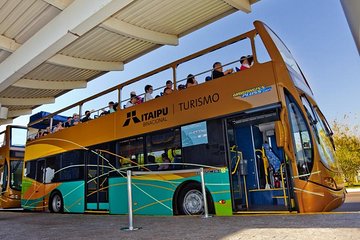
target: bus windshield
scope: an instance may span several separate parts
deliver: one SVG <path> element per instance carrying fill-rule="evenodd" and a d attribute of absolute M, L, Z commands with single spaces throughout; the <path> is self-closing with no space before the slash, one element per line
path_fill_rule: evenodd
<path fill-rule="evenodd" d="M 17 128 L 13 127 L 12 129 L 11 127 L 11 146 L 14 147 L 25 147 L 27 136 L 27 129 L 25 128 Z"/>
<path fill-rule="evenodd" d="M 264 26 L 267 31 L 275 44 L 281 55 L 287 67 L 292 80 L 296 86 L 305 92 L 310 95 L 313 95 L 312 91 L 304 78 L 300 69 L 297 63 L 291 53 L 286 46 L 278 36 L 269 28 L 265 25 Z"/>
<path fill-rule="evenodd" d="M 11 163 L 10 170 L 11 173 L 10 186 L 12 189 L 20 191 L 21 189 L 22 176 L 23 162 L 22 160 L 13 160 L 9 163 Z"/>

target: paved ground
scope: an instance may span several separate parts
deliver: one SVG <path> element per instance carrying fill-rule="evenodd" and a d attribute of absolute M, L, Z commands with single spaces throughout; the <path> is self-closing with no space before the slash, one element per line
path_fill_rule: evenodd
<path fill-rule="evenodd" d="M 261 215 L 251 216 L 217 217 L 206 219 L 198 217 L 148 217 L 135 216 L 134 226 L 143 228 L 137 231 L 128 232 L 119 230 L 123 227 L 128 227 L 127 216 L 76 214 L 59 214 L 0 211 L 0 239 L 20 240 L 57 239 L 65 240 L 80 239 L 152 239 L 160 240 L 165 239 L 264 239 L 285 239 L 289 240 L 296 239 L 324 239 L 328 240 L 333 239 L 360 239 L 360 202 L 355 202 L 360 196 L 356 193 L 349 193 L 344 209 L 353 211 L 346 213 L 342 212 L 322 214 Z M 351 208 L 345 207 L 351 203 Z"/>

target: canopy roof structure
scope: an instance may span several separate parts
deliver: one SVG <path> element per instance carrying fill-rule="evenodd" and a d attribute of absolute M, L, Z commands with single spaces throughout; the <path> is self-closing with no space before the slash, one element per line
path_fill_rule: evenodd
<path fill-rule="evenodd" d="M 9 123 L 18 116 L 30 114 L 33 109 L 43 104 L 53 103 L 57 97 L 73 89 L 86 87 L 89 81 L 111 71 L 123 71 L 125 64 L 163 45 L 178 45 L 179 38 L 236 11 L 250 12 L 252 4 L 259 0 L 203 0 L 199 1 L 189 0 L 105 0 L 0 0 L 0 102 L 1 106 L 0 117 L 0 125 Z"/>
<path fill-rule="evenodd" d="M 358 0 L 341 0 L 342 5 L 351 31 L 359 53 L 360 55 L 360 1 Z"/>

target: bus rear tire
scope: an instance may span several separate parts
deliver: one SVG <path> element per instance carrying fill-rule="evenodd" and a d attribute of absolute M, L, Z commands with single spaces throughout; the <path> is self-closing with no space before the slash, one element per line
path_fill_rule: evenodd
<path fill-rule="evenodd" d="M 53 192 L 50 197 L 49 204 L 49 208 L 50 212 L 55 213 L 62 213 L 64 208 L 63 199 L 60 193 L 58 192 Z"/>
<path fill-rule="evenodd" d="M 192 183 L 187 185 L 183 188 L 179 194 L 178 209 L 179 214 L 184 215 L 199 215 L 204 214 L 204 202 L 203 195 L 201 189 L 201 184 Z M 209 214 L 214 212 L 214 207 L 212 199 L 209 193 L 207 191 L 207 198 L 208 210 Z"/>

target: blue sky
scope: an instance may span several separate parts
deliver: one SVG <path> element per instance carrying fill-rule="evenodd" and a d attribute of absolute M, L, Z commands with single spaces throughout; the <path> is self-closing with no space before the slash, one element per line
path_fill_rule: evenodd
<path fill-rule="evenodd" d="M 262 0 L 254 5 L 250 14 L 239 12 L 233 14 L 186 36 L 181 38 L 178 46 L 166 46 L 158 49 L 132 62 L 125 65 L 125 70 L 121 72 L 111 72 L 90 82 L 86 89 L 75 90 L 56 99 L 55 104 L 48 104 L 33 110 L 33 114 L 39 111 L 48 111 L 52 112 L 67 106 L 77 101 L 161 66 L 202 49 L 225 40 L 231 37 L 236 36 L 253 28 L 253 21 L 260 20 L 264 22 L 277 33 L 293 54 L 313 90 L 318 104 L 330 122 L 336 119 L 341 120 L 346 113 L 351 115 L 350 123 L 355 125 L 359 124 L 360 114 L 359 102 L 360 98 L 359 90 L 360 86 L 360 59 L 340 2 L 336 0 L 304 0 L 300 1 L 292 0 Z M 15 119 L 14 124 L 27 125 L 29 116 Z M 144 90 L 140 88 L 135 89 L 139 95 Z"/>

